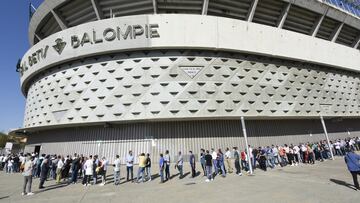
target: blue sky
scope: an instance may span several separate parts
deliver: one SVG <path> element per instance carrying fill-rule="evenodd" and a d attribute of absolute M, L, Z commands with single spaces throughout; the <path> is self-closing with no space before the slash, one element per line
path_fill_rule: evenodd
<path fill-rule="evenodd" d="M 15 71 L 17 60 L 23 56 L 23 55 L 29 47 L 28 36 L 29 14 L 29 0 L 2 0 L 0 6 L 1 10 L 0 15 L 0 73 L 1 77 L 0 82 L 0 131 L 4 131 L 6 132 L 10 129 L 21 127 L 23 123 L 23 119 L 25 103 L 25 99 L 20 90 L 19 75 Z M 43 0 L 32 0 L 32 2 L 36 8 Z"/>

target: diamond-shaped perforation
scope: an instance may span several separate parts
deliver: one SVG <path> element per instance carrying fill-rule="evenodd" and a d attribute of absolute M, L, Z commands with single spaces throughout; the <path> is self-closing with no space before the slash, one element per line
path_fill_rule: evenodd
<path fill-rule="evenodd" d="M 331 105 L 330 109 L 326 110 L 325 115 L 349 116 L 358 114 L 360 104 L 359 85 L 360 81 L 358 75 L 350 74 L 344 71 L 338 71 L 334 69 L 318 67 L 313 65 L 273 60 L 254 56 L 250 57 L 239 55 L 222 53 L 179 51 L 173 50 L 168 52 L 164 51 L 136 52 L 87 59 L 56 67 L 45 72 L 44 76 L 39 76 L 29 88 L 27 94 L 26 107 L 24 123 L 25 127 L 70 123 L 161 118 L 173 117 L 178 118 L 190 117 L 235 116 L 318 116 L 320 112 L 324 112 L 324 105 Z M 180 68 L 182 66 L 203 67 L 193 79 Z M 59 121 L 55 120 L 52 112 L 66 110 L 66 114 Z"/>

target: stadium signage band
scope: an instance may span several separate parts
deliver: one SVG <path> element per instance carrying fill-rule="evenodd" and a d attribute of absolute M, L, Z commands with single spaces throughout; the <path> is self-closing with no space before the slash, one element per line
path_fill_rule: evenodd
<path fill-rule="evenodd" d="M 26 61 L 23 62 L 21 66 L 21 74 L 25 68 L 26 69 L 28 64 L 31 67 L 41 61 L 46 59 L 50 47 L 52 47 L 60 56 L 65 48 L 69 43 L 73 49 L 77 49 L 86 45 L 87 44 L 93 45 L 105 42 L 109 42 L 125 40 L 135 40 L 141 37 L 146 39 L 153 38 L 159 38 L 160 36 L 158 31 L 159 25 L 157 24 L 145 24 L 143 25 L 137 24 L 133 25 L 126 25 L 122 27 L 119 26 L 115 27 L 109 27 L 100 32 L 94 29 L 90 32 L 85 32 L 79 35 L 75 34 L 70 36 L 70 39 L 66 40 L 59 38 L 56 39 L 53 45 L 47 45 L 42 48 L 38 49 L 28 56 Z"/>

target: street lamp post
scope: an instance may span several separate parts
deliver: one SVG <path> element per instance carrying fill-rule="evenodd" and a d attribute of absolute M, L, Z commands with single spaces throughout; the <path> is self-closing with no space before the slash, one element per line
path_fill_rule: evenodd
<path fill-rule="evenodd" d="M 247 158 L 249 162 L 249 165 L 250 173 L 252 176 L 253 172 L 252 165 L 250 157 L 250 153 L 248 145 L 247 134 L 245 123 L 244 117 L 242 115 L 241 120 L 243 133 L 245 141 L 246 149 L 247 153 L 245 154 L 247 154 Z"/>
<path fill-rule="evenodd" d="M 326 127 L 324 119 L 322 115 L 320 115 L 320 117 L 323 128 L 327 141 L 328 146 L 330 151 L 332 161 L 333 159 L 334 161 L 334 156 L 332 151 L 329 139 Z"/>

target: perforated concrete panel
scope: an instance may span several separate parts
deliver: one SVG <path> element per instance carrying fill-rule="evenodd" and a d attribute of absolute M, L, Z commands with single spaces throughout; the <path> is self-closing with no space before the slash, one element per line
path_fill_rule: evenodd
<path fill-rule="evenodd" d="M 115 122 L 154 119 L 164 120 L 171 119 L 212 119 L 235 118 L 242 116 L 258 118 L 269 117 L 277 118 L 298 117 L 308 118 L 317 117 L 321 114 L 325 116 L 338 116 L 347 117 L 359 115 L 359 74 L 306 64 L 275 59 L 230 53 L 203 51 L 194 52 L 179 50 L 171 51 L 157 51 L 135 52 L 101 56 L 77 61 L 47 70 L 44 74 L 35 79 L 28 89 L 24 126 L 28 127 L 96 122 Z"/>

